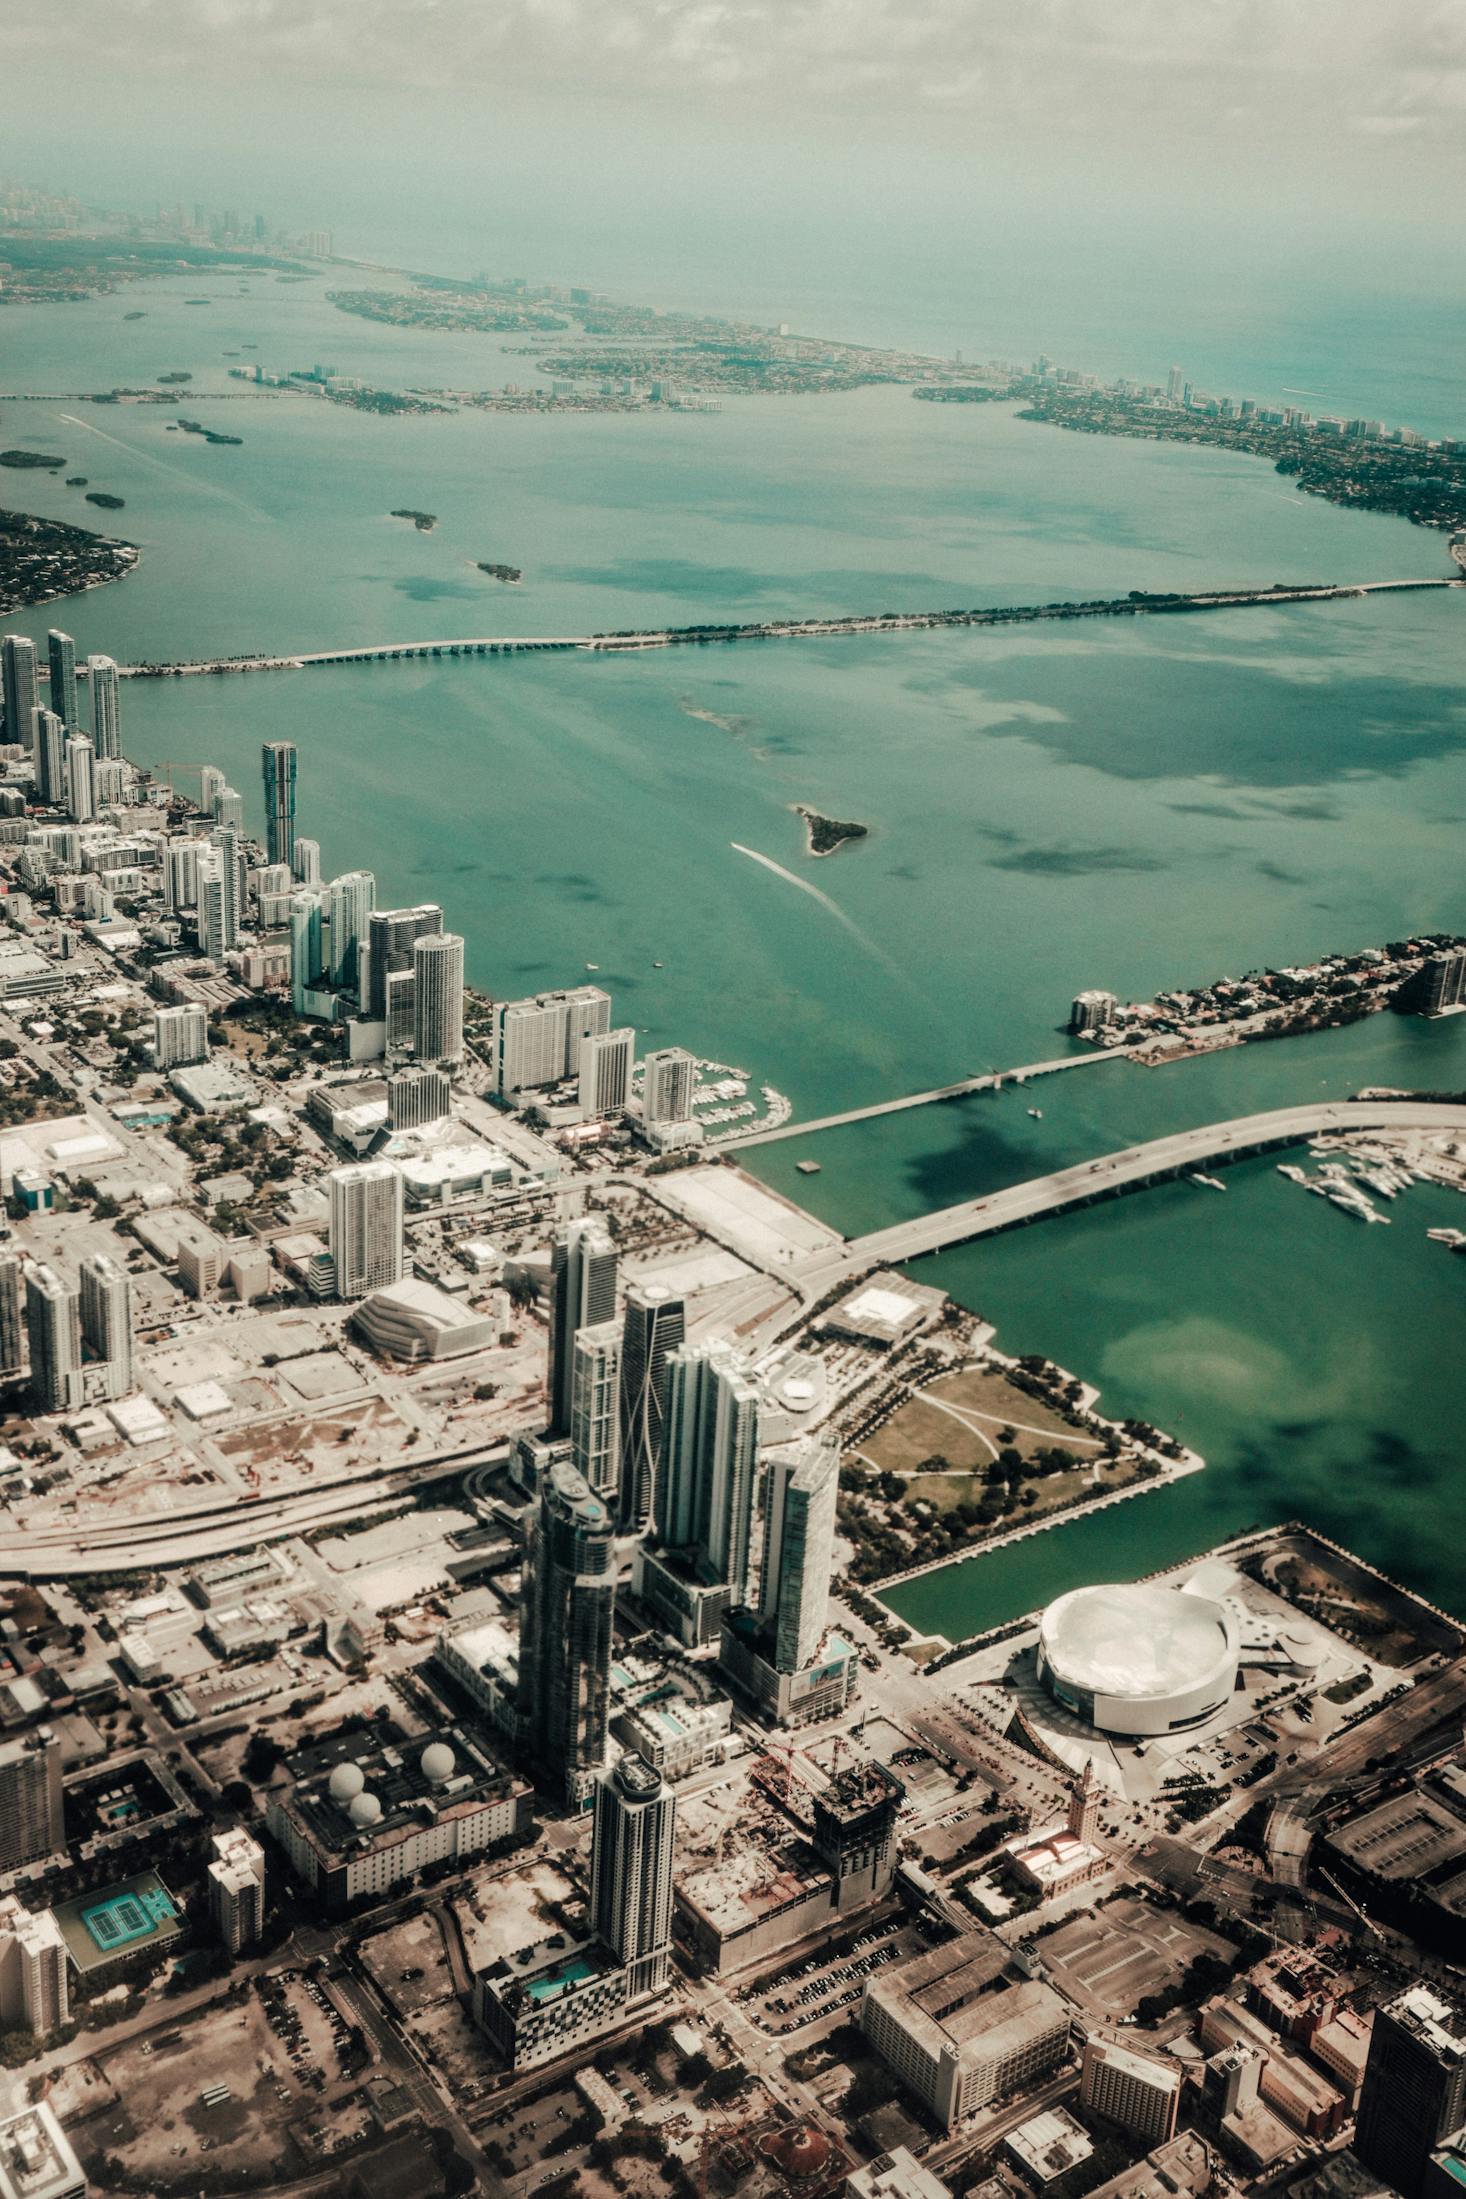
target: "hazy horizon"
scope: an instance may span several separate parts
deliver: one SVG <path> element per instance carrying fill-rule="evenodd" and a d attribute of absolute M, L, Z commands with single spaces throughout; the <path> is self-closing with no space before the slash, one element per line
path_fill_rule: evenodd
<path fill-rule="evenodd" d="M 761 312 L 834 335 L 1002 355 L 1068 347 L 1098 369 L 1163 371 L 1174 354 L 1204 376 L 1330 373 L 1328 326 L 1355 312 L 1381 365 L 1459 346 L 1466 256 L 1457 209 L 1466 175 L 1466 19 L 1456 7 L 1220 1 L 1188 8 L 1056 0 L 1024 8 L 947 0 L 629 0 L 509 0 L 489 17 L 465 0 L 433 0 L 412 10 L 331 0 L 289 10 L 277 0 L 74 0 L 59 10 L 12 9 L 7 44 L 26 94 L 7 114 L 6 176 L 120 207 L 199 199 L 334 233 L 337 250 L 466 275 L 487 268 L 633 290 L 655 302 Z M 84 130 L 57 135 L 57 101 L 86 118 Z M 1451 399 L 1445 383 L 1426 427 L 1444 425 Z"/>

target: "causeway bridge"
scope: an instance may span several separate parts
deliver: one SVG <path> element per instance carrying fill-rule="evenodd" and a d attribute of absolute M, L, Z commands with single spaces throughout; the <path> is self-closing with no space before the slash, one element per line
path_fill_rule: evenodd
<path fill-rule="evenodd" d="M 1021 1087 L 1032 1079 L 1130 1057 L 1133 1049 L 1125 1046 L 1101 1048 L 1007 1070 L 980 1073 L 951 1084 L 819 1118 L 796 1120 L 774 1127 L 716 1139 L 712 1148 L 719 1154 L 779 1142 L 929 1105 L 958 1100 L 982 1091 L 997 1090 L 1009 1084 Z"/>
<path fill-rule="evenodd" d="M 1402 1101 L 1314 1103 L 1266 1112 L 1175 1133 L 873 1232 L 793 1266 L 790 1277 L 808 1303 L 849 1276 L 873 1267 L 901 1263 L 1207 1167 L 1214 1167 L 1306 1141 L 1321 1133 L 1419 1129 L 1456 1131 L 1466 1138 L 1466 1104 Z"/>
<path fill-rule="evenodd" d="M 195 660 L 118 663 L 120 677 L 160 678 L 306 669 L 311 667 L 560 653 L 623 654 L 674 647 L 774 640 L 823 639 L 964 627 L 997 627 L 1087 618 L 1165 615 L 1345 599 L 1466 586 L 1465 572 L 1455 576 L 1174 593 L 1133 592 L 1122 598 L 1062 601 L 1039 605 L 922 610 L 829 617 L 794 617 L 742 624 L 701 623 L 684 627 L 560 636 L 494 636 L 390 643 L 273 654 L 244 652 Z"/>

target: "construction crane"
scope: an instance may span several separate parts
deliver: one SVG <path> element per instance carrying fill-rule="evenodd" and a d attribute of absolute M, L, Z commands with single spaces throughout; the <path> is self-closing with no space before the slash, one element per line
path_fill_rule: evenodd
<path fill-rule="evenodd" d="M 769 2119 L 766 2105 L 759 2113 L 737 2117 L 725 2116 L 717 2123 L 710 2121 L 704 2125 L 699 2148 L 698 2199 L 707 2199 L 709 2171 L 715 2157 L 749 2136 Z"/>
<path fill-rule="evenodd" d="M 187 759 L 169 759 L 161 762 L 150 772 L 149 776 L 167 785 L 171 799 L 174 792 L 174 773 L 200 776 L 209 766 L 207 762 Z"/>
<path fill-rule="evenodd" d="M 765 1753 L 751 1769 L 750 1778 L 791 1814 L 806 1822 L 810 1821 L 813 1813 L 797 1805 L 795 1792 L 796 1785 L 811 1794 L 821 1791 L 827 1782 L 827 1773 L 798 1743 L 771 1741 Z"/>

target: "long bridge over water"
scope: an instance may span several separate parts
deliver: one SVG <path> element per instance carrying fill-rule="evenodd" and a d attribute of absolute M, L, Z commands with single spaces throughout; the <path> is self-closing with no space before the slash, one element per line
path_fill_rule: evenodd
<path fill-rule="evenodd" d="M 1166 615 L 1367 597 L 1375 595 L 1466 587 L 1466 576 L 1201 591 L 1184 594 L 1134 592 L 1126 597 L 1022 606 L 924 610 L 830 617 L 796 617 L 741 624 L 702 623 L 682 627 L 573 635 L 494 636 L 390 643 L 271 654 L 246 652 L 204 659 L 118 664 L 121 677 L 160 678 L 306 669 L 311 667 L 559 653 L 623 654 L 675 647 L 772 640 L 827 639 L 963 627 L 998 627 L 1085 618 Z"/>
<path fill-rule="evenodd" d="M 1313 1103 L 1261 1113 L 1175 1133 L 899 1223 L 814 1255 L 793 1267 L 790 1276 L 807 1304 L 837 1285 L 843 1276 L 928 1255 L 1158 1182 L 1305 1142 L 1322 1133 L 1420 1129 L 1456 1131 L 1466 1137 L 1466 1104 L 1403 1100 Z"/>
<path fill-rule="evenodd" d="M 956 1101 L 983 1091 L 999 1091 L 1006 1085 L 1022 1087 L 1033 1079 L 1131 1057 L 1131 1047 L 1114 1046 L 1039 1062 L 1012 1069 L 982 1072 L 945 1086 L 874 1103 L 824 1117 L 799 1120 L 717 1139 L 713 1149 L 720 1154 L 793 1139 L 933 1104 Z"/>

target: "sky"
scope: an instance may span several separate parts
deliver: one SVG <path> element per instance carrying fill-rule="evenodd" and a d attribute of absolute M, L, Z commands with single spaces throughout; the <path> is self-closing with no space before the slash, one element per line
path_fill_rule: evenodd
<path fill-rule="evenodd" d="M 129 206 L 199 198 L 334 232 L 338 250 L 466 274 L 483 266 L 573 280 L 646 282 L 664 268 L 671 302 L 709 303 L 737 270 L 741 304 L 756 296 L 763 266 L 771 301 L 838 261 L 846 288 L 868 259 L 873 293 L 916 261 L 955 264 L 979 234 L 1006 295 L 1059 296 L 1113 260 L 1119 292 L 1175 282 L 1196 305 L 1249 284 L 1283 300 L 1290 284 L 1372 299 L 1466 289 L 1466 7 L 1461 0 L 44 0 L 0 0 L 0 52 L 24 98 L 8 97 L 0 175 Z"/>

